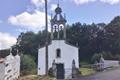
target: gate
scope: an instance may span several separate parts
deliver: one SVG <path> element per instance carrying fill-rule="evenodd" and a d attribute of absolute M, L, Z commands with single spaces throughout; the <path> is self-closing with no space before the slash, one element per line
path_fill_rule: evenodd
<path fill-rule="evenodd" d="M 64 69 L 64 64 L 60 63 L 58 64 L 56 64 L 57 74 L 56 75 L 57 79 L 64 79 L 65 70 Z"/>

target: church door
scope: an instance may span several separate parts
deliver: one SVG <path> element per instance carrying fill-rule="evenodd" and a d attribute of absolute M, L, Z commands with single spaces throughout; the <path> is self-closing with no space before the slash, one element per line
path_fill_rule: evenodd
<path fill-rule="evenodd" d="M 64 64 L 60 63 L 61 64 L 56 64 L 57 72 L 57 76 L 56 74 L 57 79 L 64 79 L 65 70 L 64 69 Z"/>

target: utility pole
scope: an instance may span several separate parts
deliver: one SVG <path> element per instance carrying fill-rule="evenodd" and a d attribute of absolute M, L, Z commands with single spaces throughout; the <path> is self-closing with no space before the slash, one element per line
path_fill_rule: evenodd
<path fill-rule="evenodd" d="M 48 23 L 47 10 L 47 0 L 45 0 L 45 20 L 46 32 L 46 50 L 45 48 L 46 52 L 46 55 L 45 53 L 46 56 L 45 55 L 46 62 L 46 76 L 48 76 Z"/>

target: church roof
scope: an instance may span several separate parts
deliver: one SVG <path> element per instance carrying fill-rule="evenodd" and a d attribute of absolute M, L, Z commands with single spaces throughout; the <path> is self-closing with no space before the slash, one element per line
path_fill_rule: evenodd
<path fill-rule="evenodd" d="M 72 45 L 72 44 L 66 41 L 65 42 L 65 43 L 71 46 L 75 46 L 74 47 L 78 48 L 78 47 L 77 43 L 76 45 Z"/>
<path fill-rule="evenodd" d="M 59 7 L 59 3 L 56 9 L 55 8 L 55 13 L 56 13 L 54 17 L 53 18 L 52 20 L 51 18 L 51 22 L 58 23 L 66 23 L 67 22 L 65 18 L 63 17 L 61 13 L 62 13 L 62 9 Z M 57 20 L 58 16 L 58 14 L 60 18 L 61 19 Z"/>
<path fill-rule="evenodd" d="M 58 14 L 62 13 L 62 10 L 59 6 L 59 4 L 55 10 L 55 13 Z"/>
<path fill-rule="evenodd" d="M 76 47 L 77 49 L 78 47 L 78 45 L 76 45 L 76 46 L 69 43 L 70 42 L 65 41 L 65 44 Z M 41 45 L 43 46 L 39 45 L 38 49 L 41 48 L 45 47 L 45 45 Z M 52 40 L 48 45 L 48 46 L 52 44 Z M 59 41 L 60 41 L 60 40 L 59 39 Z"/>

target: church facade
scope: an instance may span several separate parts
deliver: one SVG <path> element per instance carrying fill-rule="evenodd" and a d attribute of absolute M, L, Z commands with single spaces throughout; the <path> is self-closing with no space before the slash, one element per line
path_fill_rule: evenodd
<path fill-rule="evenodd" d="M 62 14 L 62 10 L 59 6 L 59 4 L 55 10 L 55 14 L 51 19 L 51 44 L 49 44 L 48 49 L 48 67 L 50 71 L 50 69 L 54 70 L 54 75 L 58 76 L 56 77 L 62 76 L 60 77 L 66 78 L 70 76 L 71 76 L 72 72 L 73 63 L 77 69 L 78 68 L 79 68 L 78 50 L 78 48 L 67 43 L 66 42 L 66 27 L 65 25 L 67 21 L 66 22 L 65 15 L 63 18 Z M 38 49 L 38 75 L 45 75 L 46 70 L 44 69 L 46 69 L 45 52 L 45 47 L 42 47 Z"/>

